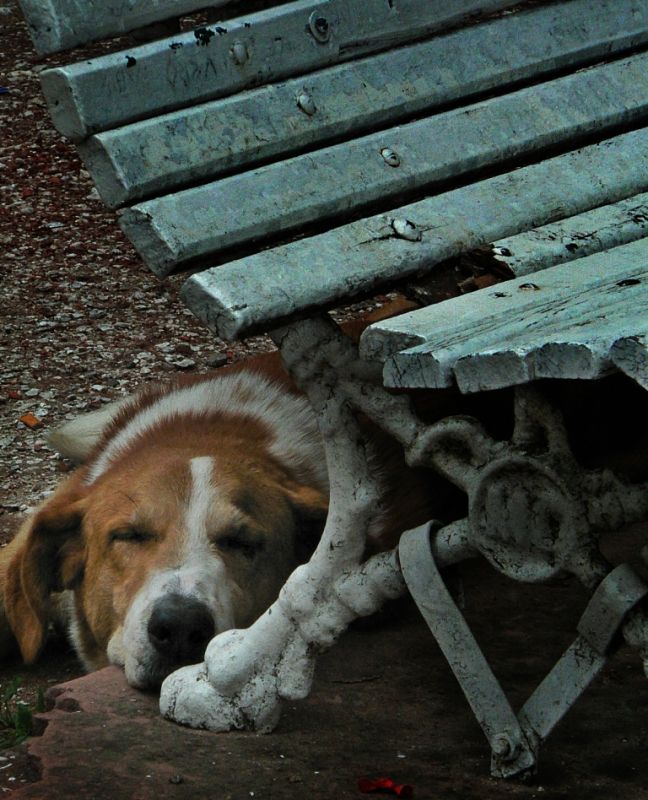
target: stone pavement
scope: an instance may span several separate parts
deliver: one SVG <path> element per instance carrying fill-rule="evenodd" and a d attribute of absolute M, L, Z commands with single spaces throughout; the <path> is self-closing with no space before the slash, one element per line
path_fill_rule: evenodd
<path fill-rule="evenodd" d="M 128 688 L 120 671 L 112 667 L 57 687 L 54 709 L 42 716 L 47 723 L 43 736 L 31 738 L 27 750 L 41 777 L 12 793 L 14 800 L 184 800 L 190 798 L 289 800 L 296 798 L 363 798 L 357 787 L 358 778 L 387 776 L 414 787 L 414 797 L 423 800 L 512 798 L 648 800 L 648 688 L 637 655 L 628 650 L 621 650 L 543 748 L 539 776 L 533 785 L 491 780 L 487 744 L 450 672 L 416 610 L 408 603 L 401 603 L 396 617 L 379 625 L 350 631 L 320 662 L 314 691 L 306 701 L 288 704 L 278 729 L 265 737 L 249 733 L 215 734 L 181 728 L 158 717 L 156 697 Z M 552 587 L 527 587 L 507 581 L 482 564 L 462 566 L 467 617 L 517 708 L 574 636 L 574 626 L 586 599 L 578 587 L 567 581 Z"/>

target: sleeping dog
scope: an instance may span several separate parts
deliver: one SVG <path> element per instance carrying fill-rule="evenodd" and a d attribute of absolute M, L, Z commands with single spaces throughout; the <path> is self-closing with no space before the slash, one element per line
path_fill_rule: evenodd
<path fill-rule="evenodd" d="M 0 618 L 1 647 L 16 639 L 25 663 L 37 659 L 53 620 L 63 624 L 84 666 L 90 671 L 111 663 L 123 666 L 130 685 L 155 689 L 170 672 L 182 665 L 201 661 L 210 638 L 228 628 L 248 626 L 273 602 L 290 572 L 308 553 L 323 528 L 327 509 L 328 479 L 323 448 L 313 413 L 306 401 L 278 371 L 278 360 L 266 358 L 259 364 L 154 389 L 64 425 L 53 437 L 57 450 L 84 462 L 23 526 L 15 538 L 0 554 L 0 582 L 5 605 Z M 375 429 L 370 436 L 385 481 L 388 510 L 375 520 L 373 534 L 384 544 L 394 544 L 401 531 L 430 518 L 428 475 L 406 468 L 398 447 Z"/>

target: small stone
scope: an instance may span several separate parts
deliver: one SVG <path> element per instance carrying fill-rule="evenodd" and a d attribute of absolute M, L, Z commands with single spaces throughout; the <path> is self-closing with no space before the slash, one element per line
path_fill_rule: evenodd
<path fill-rule="evenodd" d="M 207 365 L 211 367 L 220 367 L 226 364 L 228 360 L 227 354 L 222 352 L 217 352 L 206 360 Z"/>
<path fill-rule="evenodd" d="M 178 369 L 183 370 L 190 369 L 195 367 L 195 361 L 189 358 L 185 358 L 183 359 L 175 360 L 171 363 Z"/>
<path fill-rule="evenodd" d="M 40 419 L 39 419 L 31 412 L 27 412 L 20 417 L 20 423 L 21 423 L 31 429 L 37 428 L 42 424 Z"/>

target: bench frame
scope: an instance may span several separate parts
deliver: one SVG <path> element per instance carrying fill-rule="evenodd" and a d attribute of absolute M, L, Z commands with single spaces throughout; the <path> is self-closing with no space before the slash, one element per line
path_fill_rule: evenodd
<path fill-rule="evenodd" d="M 570 454 L 560 416 L 532 387 L 517 389 L 515 430 L 510 443 L 493 440 L 475 419 L 451 417 L 429 426 L 419 422 L 405 397 L 391 395 L 377 384 L 377 370 L 358 357 L 357 349 L 328 317 L 318 317 L 288 326 L 273 334 L 287 367 L 316 410 L 331 471 L 331 501 L 325 530 L 313 558 L 290 576 L 277 601 L 250 629 L 224 632 L 210 642 L 203 665 L 183 668 L 167 678 L 161 690 L 161 712 L 180 723 L 219 731 L 240 728 L 269 731 L 277 724 L 283 700 L 304 698 L 310 690 L 317 654 L 329 648 L 354 618 L 374 612 L 385 600 L 410 590 L 461 685 L 492 750 L 492 775 L 499 777 L 521 776 L 535 770 L 539 747 L 615 651 L 617 632 L 632 645 L 648 651 L 648 616 L 634 608 L 648 593 L 648 587 L 627 564 L 612 570 L 601 557 L 596 544 L 599 531 L 644 518 L 648 512 L 648 485 L 628 486 L 608 471 L 585 471 Z M 521 581 L 545 581 L 565 572 L 576 576 L 593 595 L 578 625 L 577 638 L 516 717 L 444 583 L 439 569 L 480 554 L 507 576 Z M 409 464 L 434 468 L 469 495 L 469 516 L 444 528 L 434 524 L 404 534 L 398 550 L 361 562 L 367 531 L 380 501 L 380 482 L 370 471 L 352 408 L 362 412 L 402 443 Z"/>

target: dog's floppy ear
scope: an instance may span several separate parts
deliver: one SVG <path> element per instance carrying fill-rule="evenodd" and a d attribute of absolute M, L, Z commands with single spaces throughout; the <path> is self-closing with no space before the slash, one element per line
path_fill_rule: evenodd
<path fill-rule="evenodd" d="M 300 562 L 308 561 L 318 543 L 325 525 L 328 509 L 328 496 L 313 486 L 295 484 L 284 488 L 297 520 L 298 528 L 295 546 L 295 555 Z"/>
<path fill-rule="evenodd" d="M 73 477 L 38 510 L 32 520 L 18 535 L 11 558 L 6 568 L 4 591 L 4 601 L 6 617 L 13 634 L 17 641 L 24 661 L 29 664 L 36 659 L 45 641 L 50 613 L 50 595 L 73 587 L 82 575 L 85 554 L 81 530 L 81 525 L 86 505 L 80 480 Z"/>

